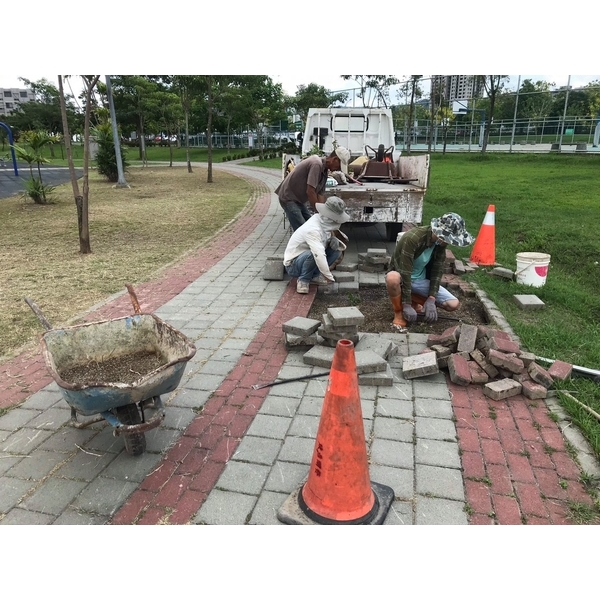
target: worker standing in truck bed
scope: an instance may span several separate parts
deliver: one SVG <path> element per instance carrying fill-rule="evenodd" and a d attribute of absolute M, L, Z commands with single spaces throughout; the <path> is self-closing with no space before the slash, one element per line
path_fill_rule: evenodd
<path fill-rule="evenodd" d="M 324 192 L 329 171 L 342 171 L 344 175 L 348 173 L 348 163 L 350 159 L 350 151 L 339 145 L 328 157 L 310 156 L 300 162 L 285 178 L 275 190 L 281 205 L 290 223 L 291 228 L 295 231 L 316 212 L 315 204 L 325 202 Z"/>

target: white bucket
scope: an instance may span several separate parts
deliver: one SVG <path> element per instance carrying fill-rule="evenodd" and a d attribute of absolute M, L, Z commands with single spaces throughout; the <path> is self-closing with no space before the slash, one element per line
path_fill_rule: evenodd
<path fill-rule="evenodd" d="M 516 273 L 516 282 L 522 284 L 537 287 L 541 287 L 545 284 L 550 260 L 550 254 L 531 252 L 523 252 L 516 255 L 517 268 Z"/>

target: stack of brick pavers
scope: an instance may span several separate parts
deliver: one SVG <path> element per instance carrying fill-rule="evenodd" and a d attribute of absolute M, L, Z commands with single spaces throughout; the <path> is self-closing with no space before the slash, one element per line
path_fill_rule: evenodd
<path fill-rule="evenodd" d="M 387 254 L 386 249 L 379 249 L 369 248 L 366 253 L 358 253 L 358 269 L 365 272 L 373 272 L 371 273 L 385 272 L 388 268 L 391 261 L 391 256 Z"/>
<path fill-rule="evenodd" d="M 494 400 L 500 400 L 521 394 L 530 399 L 546 399 L 548 389 L 552 386 L 555 380 L 564 380 L 571 376 L 572 365 L 558 360 L 547 370 L 535 362 L 536 358 L 534 354 L 521 350 L 519 344 L 512 340 L 508 333 L 482 325 L 476 326 L 463 323 L 447 329 L 442 334 L 429 334 L 427 342 L 428 348 L 419 354 L 405 358 L 403 364 L 403 376 L 408 379 L 430 375 L 438 372 L 440 368 L 447 368 L 451 381 L 459 385 L 481 384 L 485 395 Z"/>
<path fill-rule="evenodd" d="M 387 360 L 397 352 L 397 346 L 390 340 L 383 339 L 378 335 L 358 332 L 359 326 L 364 323 L 364 315 L 355 307 L 330 307 L 322 317 L 322 321 L 297 316 L 282 325 L 286 340 L 286 345 L 289 349 L 311 347 L 303 356 L 303 361 L 307 364 L 330 368 L 337 343 L 341 339 L 351 340 L 356 347 L 355 356 L 359 384 L 391 386 L 393 382 L 393 375 Z"/>

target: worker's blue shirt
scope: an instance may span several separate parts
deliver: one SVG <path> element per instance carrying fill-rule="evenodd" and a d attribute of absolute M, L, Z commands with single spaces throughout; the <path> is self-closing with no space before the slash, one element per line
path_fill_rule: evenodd
<path fill-rule="evenodd" d="M 414 259 L 413 265 L 413 269 L 411 275 L 411 280 L 421 280 L 426 279 L 426 268 L 431 259 L 435 246 L 435 245 L 424 249 L 422 253 Z"/>

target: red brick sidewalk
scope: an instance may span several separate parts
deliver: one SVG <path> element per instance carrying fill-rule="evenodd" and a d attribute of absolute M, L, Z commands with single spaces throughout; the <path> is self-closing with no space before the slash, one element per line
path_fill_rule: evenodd
<path fill-rule="evenodd" d="M 449 382 L 459 442 L 467 502 L 470 509 L 470 524 L 570 524 L 568 517 L 568 502 L 578 502 L 592 506 L 593 502 L 579 480 L 580 470 L 567 451 L 563 436 L 557 425 L 550 417 L 548 408 L 543 400 L 532 401 L 521 395 L 499 401 L 491 400 L 484 395 L 480 386 L 462 387 Z"/>

